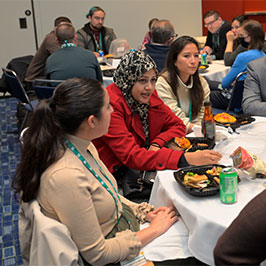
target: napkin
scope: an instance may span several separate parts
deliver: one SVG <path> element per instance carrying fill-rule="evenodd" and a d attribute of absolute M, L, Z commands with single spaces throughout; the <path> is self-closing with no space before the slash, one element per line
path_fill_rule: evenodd
<path fill-rule="evenodd" d="M 188 248 L 188 241 L 189 235 L 188 230 L 183 221 L 181 217 L 179 217 L 179 220 L 174 224 L 163 234 L 146 245 L 145 245 L 143 249 L 145 258 L 152 261 L 158 261 L 171 260 L 179 258 L 186 258 L 192 256 Z M 143 229 L 149 226 L 149 222 L 144 224 L 140 225 L 140 229 Z"/>

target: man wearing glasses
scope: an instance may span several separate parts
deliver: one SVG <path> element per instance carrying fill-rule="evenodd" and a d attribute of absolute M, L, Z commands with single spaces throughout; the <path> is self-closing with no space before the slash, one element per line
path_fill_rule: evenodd
<path fill-rule="evenodd" d="M 169 20 L 160 20 L 156 22 L 155 22 L 151 30 L 151 43 L 147 44 L 145 44 L 145 47 L 144 52 L 150 55 L 156 63 L 158 71 L 160 72 L 164 67 L 167 57 L 170 46 L 173 41 L 177 36 L 175 32 L 174 26 L 172 24 Z"/>
<path fill-rule="evenodd" d="M 223 20 L 218 12 L 214 10 L 209 10 L 211 11 L 207 11 L 204 15 L 204 20 L 205 26 L 208 30 L 208 33 L 206 42 L 204 47 L 201 52 L 201 55 L 205 53 L 209 55 L 213 55 L 217 60 L 222 59 L 223 59 L 224 53 L 226 47 L 227 41 L 226 34 L 230 29 L 231 31 L 231 25 L 228 21 Z"/>

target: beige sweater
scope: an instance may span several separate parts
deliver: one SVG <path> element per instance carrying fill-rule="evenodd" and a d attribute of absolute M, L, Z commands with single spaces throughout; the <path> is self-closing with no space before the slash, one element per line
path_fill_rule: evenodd
<path fill-rule="evenodd" d="M 42 175 L 38 198 L 37 198 L 42 208 L 43 213 L 49 217 L 57 220 L 66 225 L 71 233 L 73 239 L 82 255 L 90 264 L 97 265 L 102 265 L 135 257 L 140 250 L 141 244 L 135 233 L 129 230 L 124 231 L 116 234 L 116 237 L 109 239 L 104 238 L 113 228 L 117 221 L 115 203 L 113 198 L 108 192 L 83 164 L 76 156 L 73 152 L 67 149 L 63 157 L 46 170 Z M 115 195 L 115 193 L 112 187 L 100 171 L 99 168 L 87 150 L 87 148 L 99 164 L 117 189 L 116 180 L 109 172 L 100 160 L 97 151 L 92 143 L 73 136 L 68 136 L 70 140 L 84 157 L 89 164 L 108 186 Z M 151 210 L 152 206 L 146 203 L 138 204 L 129 201 L 121 196 L 121 201 L 125 203 L 131 207 L 139 220 L 143 220 L 147 212 Z M 122 209 L 121 203 L 119 206 L 119 216 L 121 215 Z"/>
<path fill-rule="evenodd" d="M 195 124 L 200 124 L 204 114 L 204 102 L 209 100 L 210 91 L 209 86 L 206 80 L 201 76 L 199 76 L 204 92 L 204 99 L 202 104 L 201 109 L 197 117 L 190 122 L 189 119 L 189 106 L 191 97 L 190 96 L 190 90 L 193 85 L 193 80 L 191 80 L 190 84 L 186 85 L 181 81 L 179 77 L 178 78 L 179 82 L 179 86 L 176 88 L 179 100 L 179 103 L 169 84 L 164 77 L 160 76 L 157 81 L 156 88 L 158 95 L 164 102 L 184 123 L 188 129 L 191 122 Z M 180 103 L 180 108 L 179 106 Z"/>

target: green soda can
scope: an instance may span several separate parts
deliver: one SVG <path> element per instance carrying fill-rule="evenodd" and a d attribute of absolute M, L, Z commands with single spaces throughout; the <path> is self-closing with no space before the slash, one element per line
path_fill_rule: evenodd
<path fill-rule="evenodd" d="M 224 168 L 220 174 L 220 201 L 226 204 L 231 204 L 236 202 L 237 200 L 237 191 L 238 185 L 237 174 L 234 168 Z"/>

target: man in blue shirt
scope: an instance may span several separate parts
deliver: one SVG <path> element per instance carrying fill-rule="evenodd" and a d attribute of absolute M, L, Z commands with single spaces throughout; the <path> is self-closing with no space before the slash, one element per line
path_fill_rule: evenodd
<path fill-rule="evenodd" d="M 176 35 L 174 27 L 170 22 L 169 20 L 160 20 L 154 24 L 151 30 L 152 43 L 146 44 L 145 43 L 145 48 L 144 52 L 150 55 L 156 63 L 158 71 L 161 72 L 164 67 L 167 57 L 170 46 L 174 39 L 177 35 Z"/>

